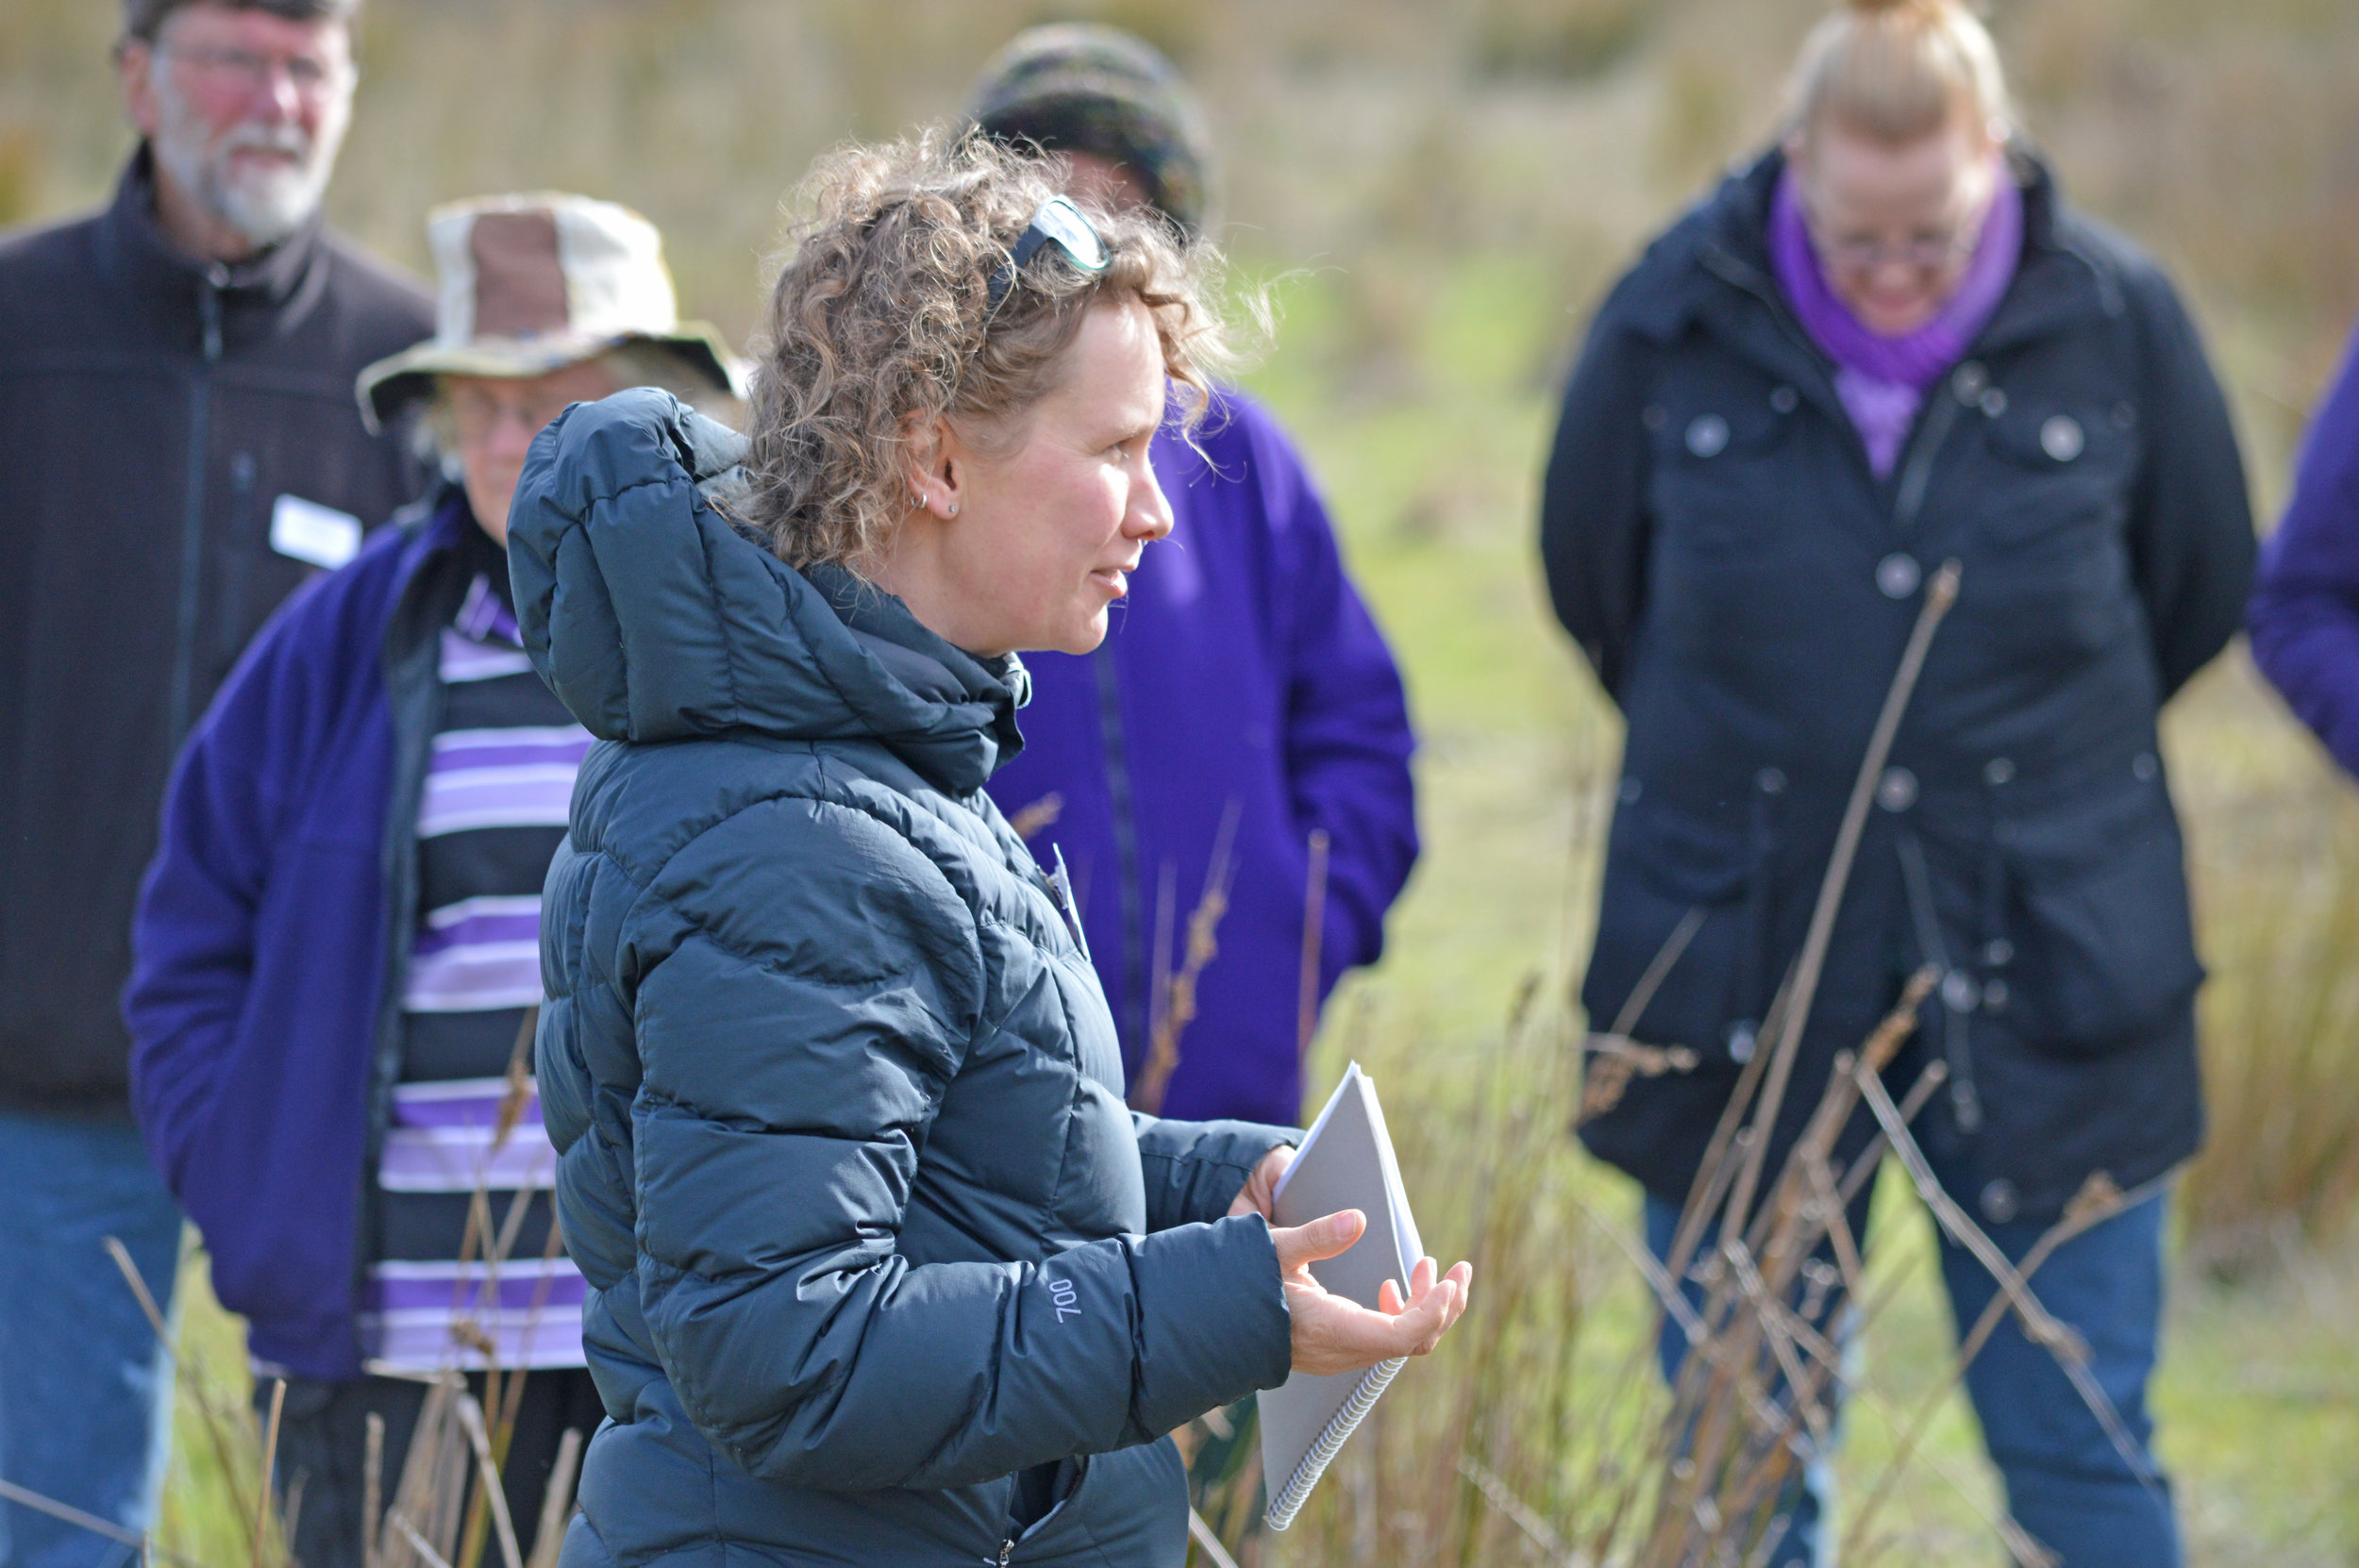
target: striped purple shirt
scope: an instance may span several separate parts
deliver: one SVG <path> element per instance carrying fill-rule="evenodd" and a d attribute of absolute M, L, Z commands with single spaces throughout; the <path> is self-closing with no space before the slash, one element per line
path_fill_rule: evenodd
<path fill-rule="evenodd" d="M 540 681 L 520 645 L 514 617 L 495 586 L 487 540 L 483 565 L 439 645 L 443 718 L 431 742 L 415 826 L 420 911 L 401 985 L 405 1049 L 376 1171 L 377 1234 L 366 1272 L 360 1326 L 365 1356 L 377 1371 L 482 1367 L 486 1343 L 502 1368 L 580 1367 L 579 1317 L 586 1288 L 556 1240 L 547 1209 L 556 1159 L 527 1076 L 511 1092 L 509 1071 L 527 1009 L 540 1002 L 539 922 L 542 879 L 565 826 L 576 775 L 592 740 Z M 486 1269 L 480 1226 L 471 1243 L 466 1216 L 477 1191 L 487 1193 L 495 1233 L 521 1200 L 516 1247 L 495 1270 Z"/>

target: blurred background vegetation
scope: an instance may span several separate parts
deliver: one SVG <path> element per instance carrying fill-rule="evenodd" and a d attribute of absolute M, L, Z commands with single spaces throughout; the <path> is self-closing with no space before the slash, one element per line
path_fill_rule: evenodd
<path fill-rule="evenodd" d="M 1402 1379 L 1286 1545 L 1281 1560 L 1513 1561 L 1538 1551 L 1434 1449 L 1477 1453 L 1546 1517 L 1575 1518 L 1566 1445 L 1612 1441 L 1617 1396 L 1600 1373 L 1641 1330 L 1642 1300 L 1590 1213 L 1626 1225 L 1632 1200 L 1568 1145 L 1567 988 L 1581 960 L 1616 723 L 1544 611 L 1529 542 L 1552 394 L 1597 296 L 1649 233 L 1772 130 L 1782 72 L 1818 0 L 370 0 L 357 118 L 328 205 L 334 221 L 400 264 L 423 271 L 425 209 L 458 194 L 551 186 L 629 202 L 662 226 L 686 310 L 748 335 L 785 195 L 815 151 L 952 115 L 982 60 L 1022 25 L 1079 15 L 1133 26 L 1169 52 L 1205 96 L 1227 166 L 1224 239 L 1244 278 L 1271 280 L 1285 319 L 1252 384 L 1296 428 L 1330 492 L 1349 558 L 1402 656 L 1420 728 L 1426 859 L 1395 918 L 1387 962 L 1347 985 L 1321 1038 L 1314 1093 L 1356 1053 L 1393 1100 L 1424 1228 L 1437 1248 L 1484 1260 L 1481 1328 Z M 2167 716 L 2175 787 L 2186 808 L 2207 956 L 2213 1146 L 2181 1191 L 2183 1283 L 2158 1401 L 2197 1561 L 2359 1564 L 2359 1356 L 2348 1335 L 2359 1300 L 2350 1225 L 2359 1164 L 2359 809 L 2236 651 L 2199 680 Z M 2031 128 L 2073 196 L 2160 254 L 2187 290 L 2231 390 L 2264 519 L 2282 507 L 2294 443 L 2359 307 L 2359 7 L 2337 0 L 1999 0 L 1991 12 Z M 9 0 L 0 10 L 0 225 L 52 218 L 101 201 L 128 146 L 105 61 L 118 11 L 108 0 Z M 1916 1206 L 1895 1192 L 1878 1220 L 1883 1267 L 1916 1274 L 1865 1351 L 1900 1396 L 1935 1386 L 1948 1335 Z M 1910 1489 L 1900 1555 L 1913 1561 L 1993 1561 L 1972 1502 L 1930 1480 Z M 202 1451 L 184 1444 L 170 1527 L 209 1560 L 226 1560 Z M 188 1316 L 195 1360 L 235 1369 L 236 1335 L 197 1289 Z M 1935 1453 L 1991 1501 L 1963 1407 L 1936 1424 Z M 1872 1476 L 1889 1434 L 1858 1419 L 1845 1469 Z M 1511 999 L 1530 977 L 1540 1021 L 1508 1031 Z"/>

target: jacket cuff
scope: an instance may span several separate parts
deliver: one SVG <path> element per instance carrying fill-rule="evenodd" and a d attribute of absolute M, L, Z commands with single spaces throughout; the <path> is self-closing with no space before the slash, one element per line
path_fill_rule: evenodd
<path fill-rule="evenodd" d="M 1140 1239 L 1132 1255 L 1140 1314 L 1132 1418 L 1140 1433 L 1166 1434 L 1204 1412 L 1284 1382 L 1291 1370 L 1291 1322 L 1268 1226 L 1258 1214 L 1178 1228 Z"/>
<path fill-rule="evenodd" d="M 1146 1183 L 1149 1231 L 1220 1220 L 1261 1159 L 1279 1145 L 1298 1145 L 1304 1135 L 1299 1129 L 1238 1121 L 1184 1122 L 1140 1116 L 1135 1119 L 1141 1161 Z"/>

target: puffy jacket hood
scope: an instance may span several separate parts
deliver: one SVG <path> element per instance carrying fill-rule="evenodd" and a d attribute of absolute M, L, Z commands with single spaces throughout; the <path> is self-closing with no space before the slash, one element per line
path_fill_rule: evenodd
<path fill-rule="evenodd" d="M 775 557 L 755 531 L 726 515 L 745 445 L 744 439 L 654 389 L 635 389 L 567 410 L 535 440 L 510 510 L 510 557 L 520 626 L 533 664 L 583 726 L 601 739 L 647 744 L 748 730 L 795 742 L 874 738 L 935 787 L 960 795 L 976 790 L 1022 745 L 1013 715 L 1029 691 L 1026 673 L 1012 655 L 986 659 L 962 652 L 919 624 L 900 600 L 835 567 L 798 571 Z"/>

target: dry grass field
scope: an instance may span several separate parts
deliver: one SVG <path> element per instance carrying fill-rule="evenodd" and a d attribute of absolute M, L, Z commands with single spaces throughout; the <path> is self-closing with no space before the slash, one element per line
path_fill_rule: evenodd
<path fill-rule="evenodd" d="M 1482 1270 L 1476 1315 L 1440 1356 L 1405 1373 L 1270 1562 L 1569 1562 L 1601 1464 L 1636 1448 L 1655 1394 L 1618 1375 L 1645 1332 L 1648 1298 L 1616 1242 L 1636 1203 L 1564 1136 L 1578 1095 L 1566 1060 L 1617 724 L 1542 609 L 1530 537 L 1552 390 L 1596 295 L 1648 232 L 1771 125 L 1781 68 L 1817 8 L 1811 0 L 371 0 L 359 116 L 329 206 L 337 221 L 407 266 L 423 266 L 422 212 L 446 196 L 548 184 L 628 201 L 663 225 L 688 309 L 745 334 L 785 191 L 817 149 L 952 112 L 979 60 L 1023 22 L 1079 13 L 1132 24 L 1168 48 L 1202 87 L 1228 158 L 1226 241 L 1244 277 L 1271 283 L 1284 319 L 1252 383 L 1296 428 L 1331 496 L 1349 557 L 1403 659 L 1419 724 L 1426 858 L 1394 920 L 1385 964 L 1346 983 L 1319 1043 L 1313 1102 L 1355 1056 L 1383 1089 L 1429 1244 Z M 2187 811 L 2205 949 L 2214 1142 L 2180 1191 L 2180 1282 L 2157 1403 L 2196 1562 L 2359 1563 L 2358 1256 L 2351 1225 L 2359 1159 L 2359 806 L 2234 651 L 2180 699 L 2166 721 L 2176 789 Z M 2265 517 L 2282 503 L 2293 443 L 2359 303 L 2359 10 L 2344 0 L 2001 0 L 1993 9 L 2031 127 L 2076 196 L 2161 254 L 2186 286 L 2229 382 Z M 13 0 L 0 14 L 0 223 L 57 215 L 100 198 L 125 146 L 103 63 L 114 8 L 101 0 Z M 1887 1561 L 1995 1563 L 1991 1489 L 1964 1405 L 1949 1399 L 1882 1522 Z M 1895 1410 L 1934 1394 L 1949 1352 L 1922 1209 L 1895 1187 L 1881 1201 L 1869 1268 L 1899 1293 L 1862 1347 L 1865 1373 Z M 172 1487 L 168 1540 L 215 1568 L 244 1556 L 207 1445 L 189 1425 Z M 186 1359 L 226 1388 L 242 1376 L 235 1327 L 210 1306 L 196 1272 L 186 1293 Z M 1855 1495 L 1882 1474 L 1894 1427 L 1865 1405 L 1852 1421 L 1843 1471 Z"/>

